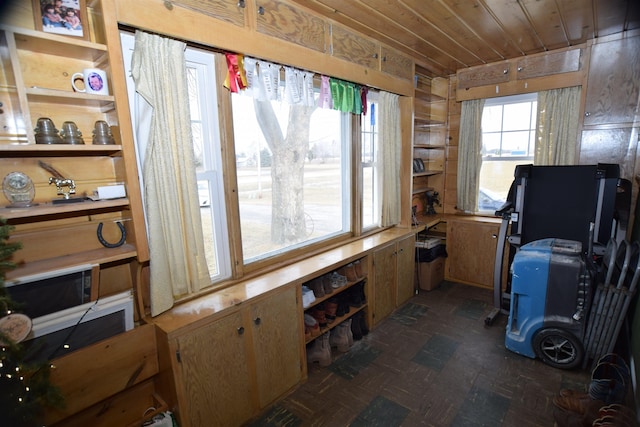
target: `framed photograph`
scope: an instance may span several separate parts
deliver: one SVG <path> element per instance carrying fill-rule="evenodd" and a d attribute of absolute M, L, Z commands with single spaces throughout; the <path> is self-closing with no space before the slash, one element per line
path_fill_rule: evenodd
<path fill-rule="evenodd" d="M 35 26 L 36 30 L 56 34 L 81 38 L 85 40 L 89 40 L 89 33 L 86 4 L 86 0 L 32 0 Z"/>

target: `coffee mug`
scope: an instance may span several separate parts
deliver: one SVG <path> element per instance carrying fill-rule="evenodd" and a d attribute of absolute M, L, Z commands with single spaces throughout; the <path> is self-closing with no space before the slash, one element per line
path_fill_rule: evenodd
<path fill-rule="evenodd" d="M 74 73 L 71 79 L 71 83 L 75 91 L 92 94 L 109 95 L 107 79 L 105 71 L 93 68 L 87 68 L 89 69 L 84 69 L 82 73 Z M 76 86 L 76 81 L 81 79 L 84 83 L 84 90 Z"/>

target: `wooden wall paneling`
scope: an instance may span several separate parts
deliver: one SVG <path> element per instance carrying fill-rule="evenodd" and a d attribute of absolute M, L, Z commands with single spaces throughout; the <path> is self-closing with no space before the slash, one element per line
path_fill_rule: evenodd
<path fill-rule="evenodd" d="M 153 377 L 158 371 L 154 325 L 141 326 L 127 332 L 92 345 L 54 360 L 50 378 L 52 383 L 58 387 L 65 399 L 65 407 L 61 409 L 51 409 L 46 412 L 45 419 L 48 424 L 52 424 L 81 411 L 132 386 Z"/>
<path fill-rule="evenodd" d="M 240 2 L 236 0 L 173 0 L 172 3 L 180 7 L 184 7 L 232 24 L 240 26 L 244 26 L 245 22 L 245 7 L 240 6 Z"/>
<path fill-rule="evenodd" d="M 342 59 L 373 69 L 378 69 L 380 61 L 380 47 L 379 43 L 371 39 L 365 37 L 347 28 L 337 24 L 332 24 L 331 29 L 332 38 L 331 53 L 334 57 Z"/>
<path fill-rule="evenodd" d="M 256 6 L 258 7 L 257 26 L 257 31 L 264 34 L 280 38 L 319 52 L 327 52 L 327 47 L 325 44 L 325 35 L 328 30 L 328 26 L 325 20 L 300 8 L 285 3 L 281 1 L 271 0 L 258 0 Z"/>
<path fill-rule="evenodd" d="M 414 75 L 414 63 L 412 59 L 404 55 L 400 54 L 395 50 L 383 45 L 381 47 L 381 54 L 380 63 L 381 71 L 395 76 L 409 80 L 412 80 Z"/>

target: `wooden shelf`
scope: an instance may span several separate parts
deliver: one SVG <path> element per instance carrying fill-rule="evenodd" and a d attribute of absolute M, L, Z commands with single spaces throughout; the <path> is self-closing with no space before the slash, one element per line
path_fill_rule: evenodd
<path fill-rule="evenodd" d="M 62 256 L 39 261 L 30 262 L 26 264 L 18 266 L 6 274 L 6 280 L 15 280 L 21 277 L 29 276 L 34 274 L 41 273 L 87 264 L 104 264 L 116 261 L 134 258 L 137 254 L 134 246 L 130 244 L 125 244 L 116 248 L 102 248 L 75 254 Z"/>
<path fill-rule="evenodd" d="M 22 28 L 0 25 L 0 30 L 14 33 L 17 47 L 18 49 L 59 56 L 94 62 L 107 59 L 107 45 L 95 43 L 78 38 L 79 39 Z"/>
<path fill-rule="evenodd" d="M 441 174 L 444 172 L 441 170 L 426 170 L 426 171 L 418 173 L 413 173 L 413 177 L 431 176 L 439 174 Z"/>
<path fill-rule="evenodd" d="M 423 193 L 428 191 L 432 191 L 435 189 L 432 187 L 414 187 L 412 191 L 412 193 L 413 195 Z"/>
<path fill-rule="evenodd" d="M 439 145 L 419 144 L 414 144 L 413 147 L 415 149 L 444 149 L 447 147 L 444 145 Z"/>
<path fill-rule="evenodd" d="M 415 93 L 415 98 L 425 101 L 431 102 L 442 101 L 446 100 L 446 98 L 440 96 L 432 93 L 426 89 L 423 89 L 419 87 L 414 87 Z"/>
<path fill-rule="evenodd" d="M 349 311 L 346 315 L 336 317 L 332 323 L 328 323 L 326 327 L 320 328 L 320 332 L 317 336 L 305 339 L 305 344 L 307 344 L 318 338 L 324 334 L 340 324 L 354 315 L 358 312 L 366 308 L 368 304 L 364 302 L 362 306 L 358 307 L 349 306 Z"/>
<path fill-rule="evenodd" d="M 122 198 L 118 199 L 93 201 L 88 199 L 81 202 L 55 204 L 51 203 L 44 203 L 25 208 L 16 208 L 8 207 L 0 208 L 0 216 L 8 220 L 14 219 L 38 217 L 89 211 L 114 208 L 120 208 L 128 206 L 129 202 L 128 198 Z"/>
<path fill-rule="evenodd" d="M 37 144 L 26 143 L 22 144 L 0 144 L 0 155 L 7 157 L 44 156 L 51 156 L 62 155 L 66 156 L 73 155 L 112 155 L 117 154 L 122 151 L 122 145 L 112 145 L 86 144 L 82 145 L 64 144 Z"/>
<path fill-rule="evenodd" d="M 45 88 L 41 87 L 28 87 L 25 91 L 30 101 L 39 102 L 49 102 L 59 104 L 80 106 L 101 107 L 104 112 L 114 109 L 114 97 L 109 95 L 100 95 Z"/>

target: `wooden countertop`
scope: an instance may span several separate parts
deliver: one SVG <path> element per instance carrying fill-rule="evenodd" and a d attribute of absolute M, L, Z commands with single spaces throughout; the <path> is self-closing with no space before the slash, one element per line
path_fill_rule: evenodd
<path fill-rule="evenodd" d="M 243 304 L 285 286 L 295 286 L 303 283 L 315 277 L 331 271 L 339 266 L 367 255 L 377 248 L 417 233 L 417 228 L 403 228 L 395 227 L 354 241 L 308 258 L 243 281 L 221 290 L 212 292 L 187 302 L 182 303 L 153 319 L 153 323 L 167 334 L 173 333 L 187 327 L 191 328 L 211 321 L 213 317 L 220 317 L 227 314 L 228 310 L 237 309 Z"/>

